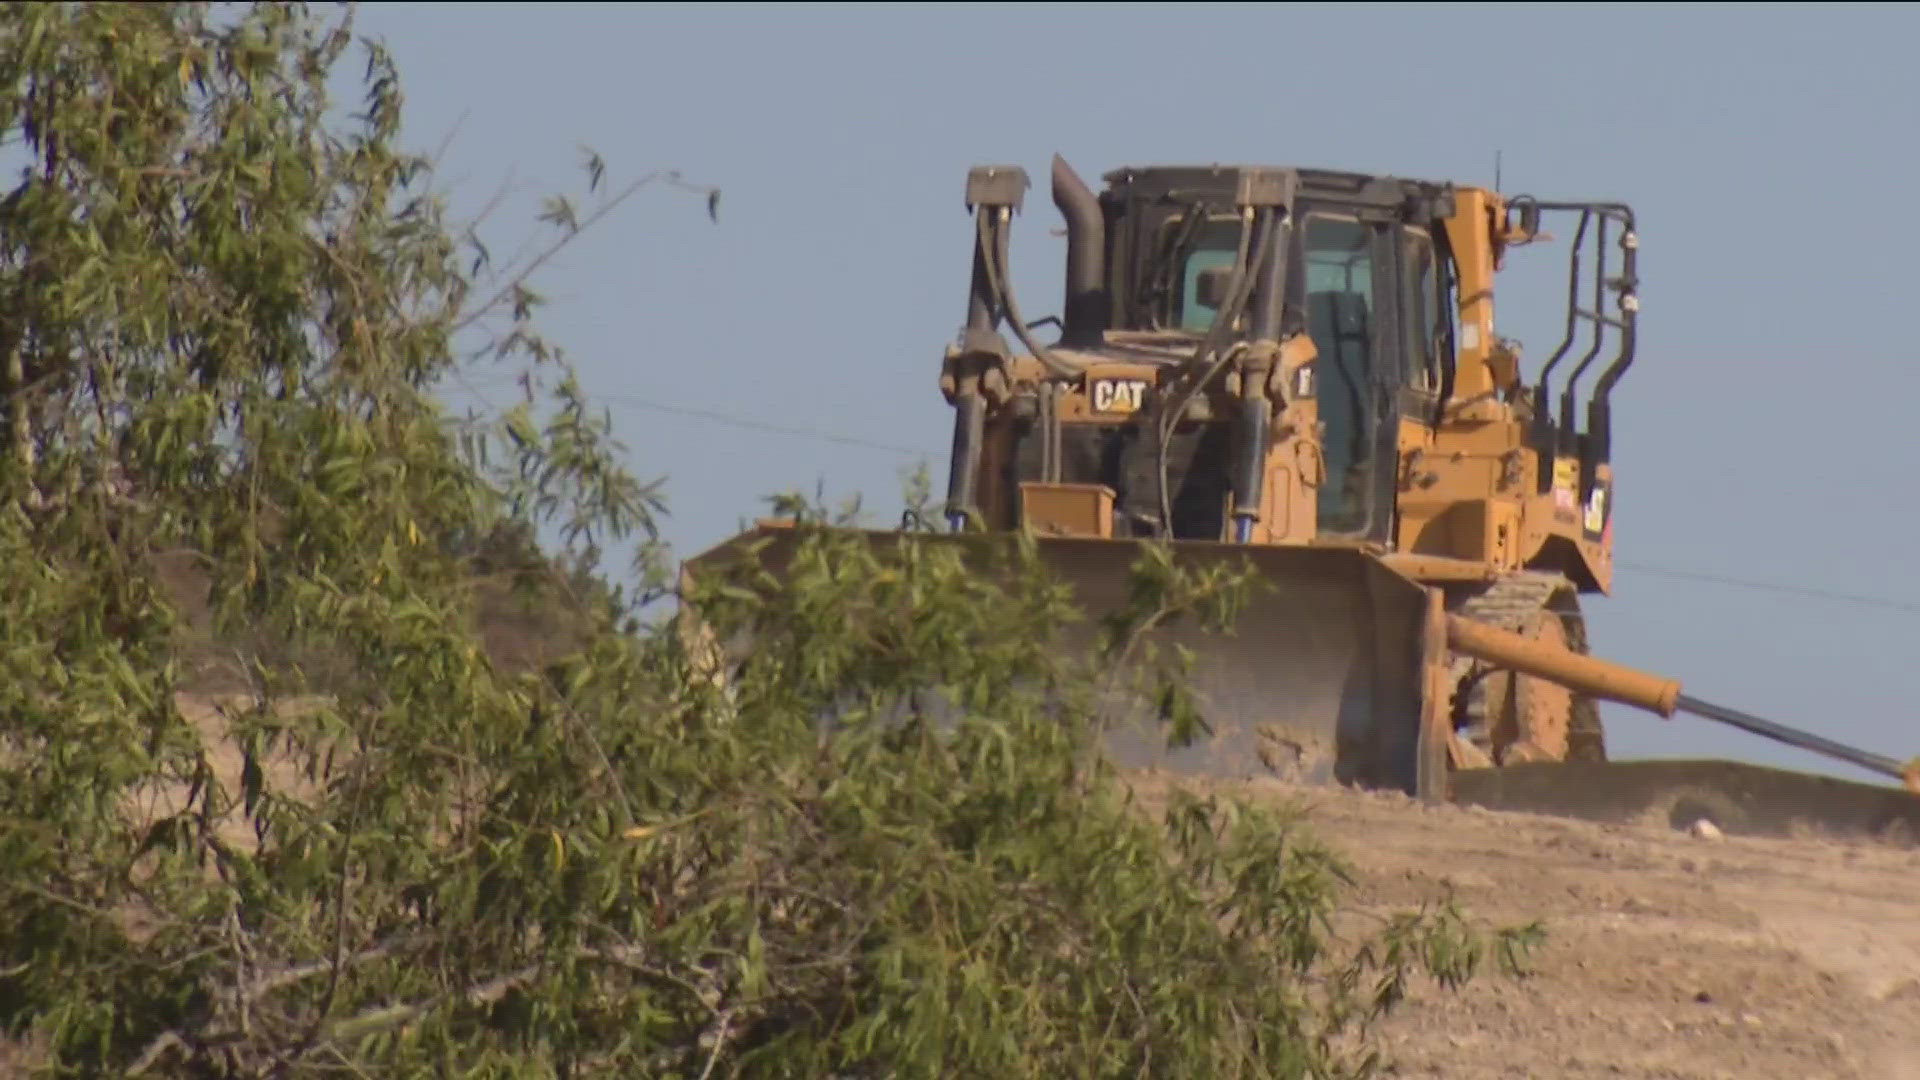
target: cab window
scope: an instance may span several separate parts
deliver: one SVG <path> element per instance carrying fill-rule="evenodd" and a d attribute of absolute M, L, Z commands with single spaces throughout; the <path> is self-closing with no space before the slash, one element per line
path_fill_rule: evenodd
<path fill-rule="evenodd" d="M 1237 217 L 1215 217 L 1204 226 L 1195 240 L 1192 251 L 1182 267 L 1175 326 L 1185 331 L 1203 333 L 1211 327 L 1217 309 L 1201 303 L 1199 296 L 1199 280 L 1202 272 L 1215 267 L 1232 267 L 1240 241 L 1241 223 Z"/>
<path fill-rule="evenodd" d="M 1403 232 L 1403 260 L 1406 276 L 1404 286 L 1406 298 L 1405 315 L 1409 380 L 1416 389 L 1431 391 L 1439 389 L 1441 382 L 1440 361 L 1436 349 L 1438 305 L 1438 275 L 1431 238 L 1418 230 L 1408 229 Z"/>

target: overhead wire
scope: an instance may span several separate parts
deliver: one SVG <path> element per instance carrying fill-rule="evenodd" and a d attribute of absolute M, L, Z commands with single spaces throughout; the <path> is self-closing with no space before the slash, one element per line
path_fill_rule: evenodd
<path fill-rule="evenodd" d="M 1780 582 L 1772 582 L 1616 560 L 1616 567 L 1642 573 L 1681 580 L 1688 580 L 1736 588 L 1813 598 L 1876 608 L 1908 614 L 1920 615 L 1920 602 L 1864 595 Z"/>
<path fill-rule="evenodd" d="M 914 457 L 933 457 L 937 451 L 915 448 L 818 430 L 779 424 L 707 410 L 618 395 L 600 395 L 600 400 L 607 403 L 707 420 L 744 429 L 804 438 Z"/>

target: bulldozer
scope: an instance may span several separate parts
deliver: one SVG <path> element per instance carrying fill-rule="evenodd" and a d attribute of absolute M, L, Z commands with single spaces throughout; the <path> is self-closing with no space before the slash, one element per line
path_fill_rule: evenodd
<path fill-rule="evenodd" d="M 1844 831 L 1920 830 L 1920 758 L 1910 764 L 1687 696 L 1678 682 L 1590 656 L 1582 600 L 1608 594 L 1615 576 L 1612 395 L 1637 359 L 1639 241 L 1634 211 L 1622 202 L 1543 199 L 1461 184 L 1298 167 L 1161 166 L 1114 169 L 1098 195 L 1057 155 L 1049 179 L 1067 242 L 1061 315 L 1027 322 L 1011 287 L 1009 236 L 1032 182 L 1021 166 L 977 166 L 966 177 L 974 243 L 965 322 L 940 361 L 939 388 L 954 414 L 945 514 L 950 535 L 1024 533 L 1091 615 L 1123 603 L 1127 570 L 1143 543 L 1167 544 L 1179 562 L 1251 564 L 1263 587 L 1228 633 L 1168 630 L 1192 654 L 1209 736 L 1173 747 L 1148 724 L 1116 727 L 1110 748 L 1121 765 L 1217 777 L 1270 775 L 1404 792 L 1418 797 L 1614 820 L 1703 813 L 1727 831 L 1778 832 L 1800 825 Z M 1907 790 L 1727 762 L 1609 761 L 1599 702 L 1719 721 L 1889 777 Z M 1532 370 L 1495 322 L 1495 281 L 1515 248 L 1552 242 L 1547 224 L 1569 231 L 1563 338 Z M 776 559 L 790 529 L 772 521 L 687 562 L 689 573 L 751 551 Z"/>

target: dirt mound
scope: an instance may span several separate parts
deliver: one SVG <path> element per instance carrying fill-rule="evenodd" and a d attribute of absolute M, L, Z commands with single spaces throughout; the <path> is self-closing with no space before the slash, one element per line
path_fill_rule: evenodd
<path fill-rule="evenodd" d="M 1460 807 L 1426 807 L 1405 798 L 1275 785 L 1243 788 L 1309 809 L 1312 830 L 1356 867 L 1361 905 L 1383 909 L 1418 904 L 1451 889 L 1472 914 L 1502 921 L 1544 920 L 1549 938 L 1533 958 L 1533 975 L 1518 981 L 1491 975 L 1452 995 L 1426 985 L 1384 1027 L 1391 1076 L 1468 1080 L 1483 1077 L 1592 1077 L 1911 1080 L 1920 1073 L 1920 852 L 1910 847 L 1807 839 L 1726 838 L 1647 825 L 1608 825 Z"/>

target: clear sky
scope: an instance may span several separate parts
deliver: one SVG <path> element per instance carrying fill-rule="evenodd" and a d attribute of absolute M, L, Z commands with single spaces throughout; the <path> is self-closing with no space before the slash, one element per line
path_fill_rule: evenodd
<path fill-rule="evenodd" d="M 790 488 L 863 497 L 881 519 L 897 514 L 901 470 L 923 459 L 941 476 L 951 416 L 936 387 L 939 355 L 962 319 L 972 233 L 961 199 L 966 168 L 982 161 L 1023 164 L 1038 181 L 1014 236 L 1015 283 L 1029 319 L 1058 310 L 1062 262 L 1043 171 L 1057 149 L 1090 180 L 1121 164 L 1236 162 L 1307 165 L 1490 184 L 1498 149 L 1507 193 L 1627 200 L 1641 217 L 1641 357 L 1615 396 L 1617 582 L 1613 596 L 1587 600 L 1595 652 L 1683 679 L 1689 693 L 1903 757 L 1920 752 L 1908 681 L 1920 658 L 1920 575 L 1915 568 L 1920 368 L 1912 326 L 1920 298 L 1920 68 L 1911 58 L 1920 10 L 1890 5 L 1060 5 L 657 6 L 547 4 L 365 5 L 359 29 L 384 38 L 402 63 L 410 138 L 427 147 L 456 132 L 444 166 L 461 206 L 476 207 L 510 179 L 525 193 L 506 210 L 530 216 L 538 191 L 577 184 L 580 144 L 600 149 L 615 180 L 663 168 L 724 189 L 717 227 L 694 198 L 660 190 L 638 197 L 548 268 L 546 324 L 608 405 L 640 475 L 666 477 L 675 550 L 694 555 L 765 509 L 761 497 Z M 1670 722 L 1608 707 L 1615 756 L 1719 755 L 1858 776 L 1846 768 L 1686 717 Z M 1565 247 L 1516 252 L 1501 293 L 1501 325 L 1535 365 L 1558 339 Z M 892 450 L 758 431 L 646 408 L 641 402 L 712 411 L 903 449 Z M 1678 572 L 1888 598 L 1908 610 L 1694 580 Z"/>

